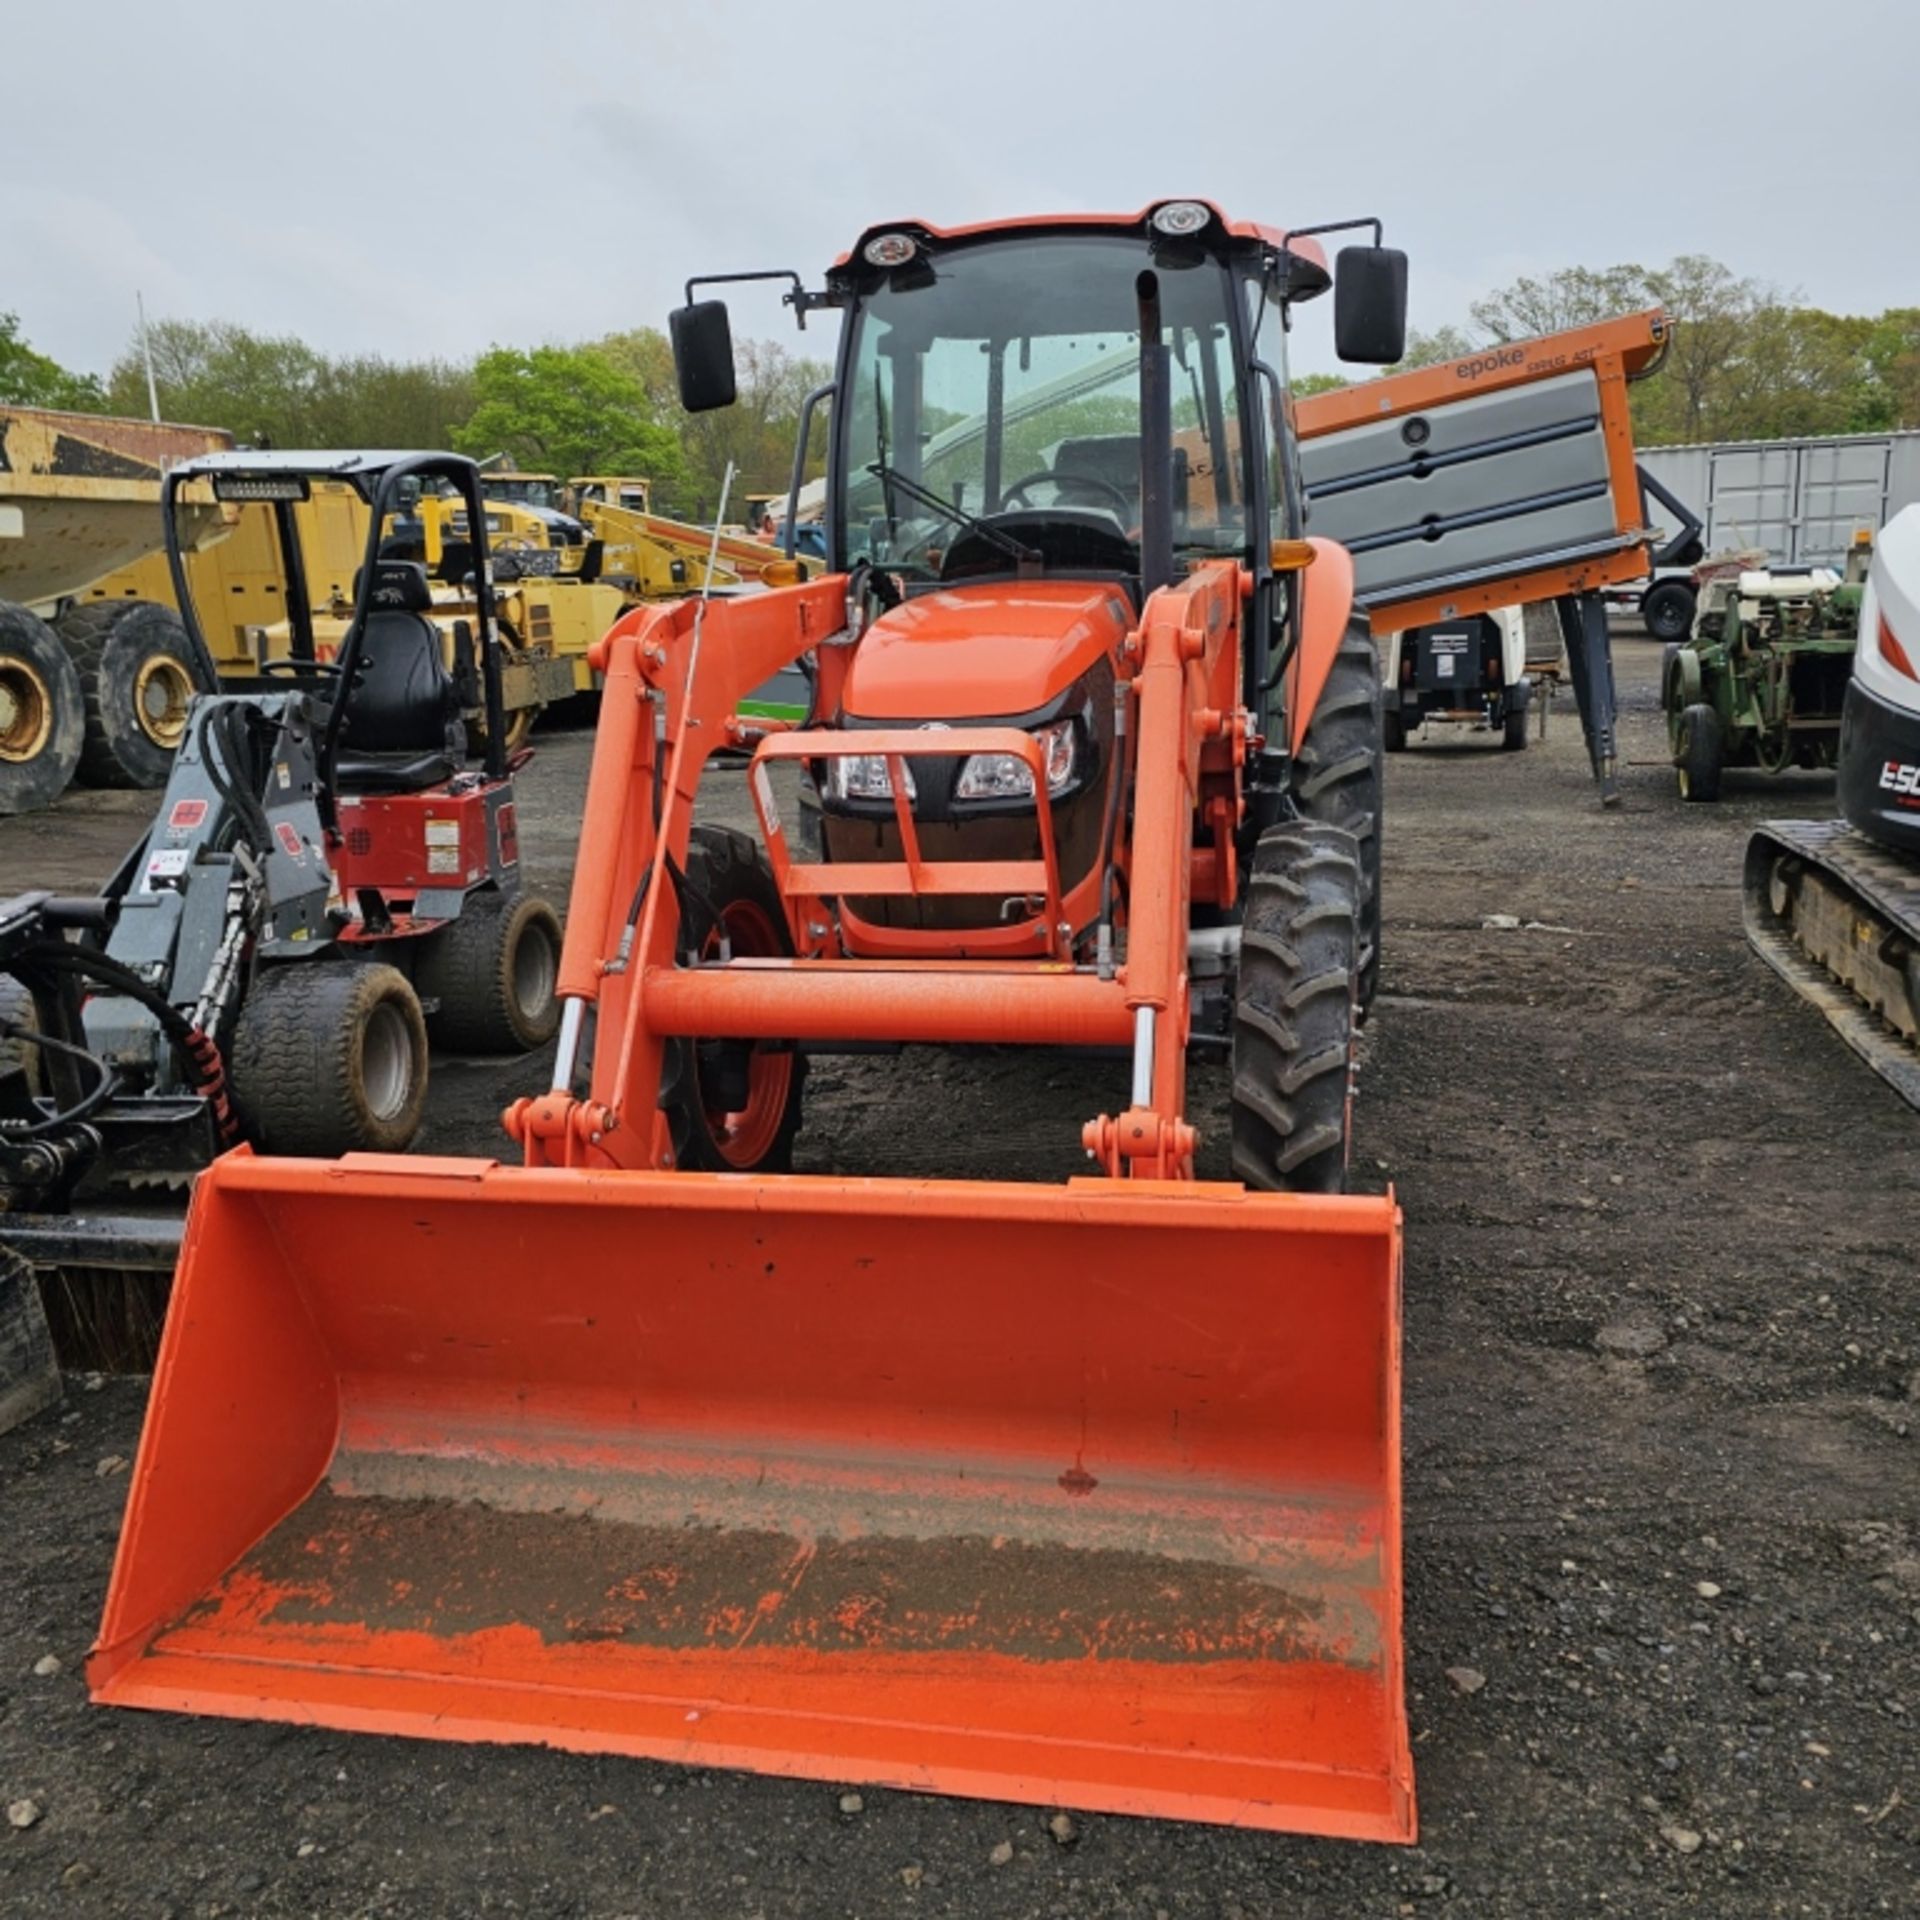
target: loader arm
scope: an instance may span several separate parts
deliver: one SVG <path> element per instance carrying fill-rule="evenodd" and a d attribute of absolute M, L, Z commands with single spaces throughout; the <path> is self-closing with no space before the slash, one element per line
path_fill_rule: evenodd
<path fill-rule="evenodd" d="M 1230 802 L 1247 728 L 1234 700 L 1244 576 L 1232 563 L 1214 563 L 1151 595 L 1125 646 L 1122 677 L 1130 698 L 1133 789 L 1126 960 L 1106 978 L 1061 964 L 1072 951 L 1064 921 L 1045 925 L 1045 959 L 985 980 L 976 961 L 856 962 L 835 947 L 823 884 L 831 870 L 791 862 L 765 774 L 769 762 L 877 750 L 866 731 L 778 735 L 757 753 L 750 783 L 785 901 L 797 958 L 681 965 L 679 883 L 705 761 L 742 737 L 731 716 L 742 694 L 816 648 L 829 711 L 846 655 L 847 578 L 840 575 L 742 600 L 638 609 L 612 628 L 594 659 L 606 681 L 559 990 L 570 1011 L 562 1033 L 579 1034 L 588 1006 L 596 1019 L 591 1084 L 583 1097 L 572 1092 L 576 1060 L 564 1040 L 552 1090 L 509 1108 L 505 1123 L 533 1165 L 665 1168 L 674 1162 L 659 1095 L 670 1041 L 721 1038 L 1132 1045 L 1134 1063 L 1127 1107 L 1088 1121 L 1083 1144 L 1110 1175 L 1191 1179 L 1195 1135 L 1184 1119 L 1187 1038 L 1186 937 L 1196 864 L 1217 900 L 1235 897 Z M 1007 862 L 957 874 L 921 859 L 902 808 L 908 857 L 898 874 L 858 868 L 860 894 L 1037 893 L 1058 916 L 1058 886 Z M 945 728 L 935 750 L 958 754 L 1010 744 Z M 1195 856 L 1194 816 L 1208 817 L 1203 786 L 1221 814 L 1213 844 Z"/>

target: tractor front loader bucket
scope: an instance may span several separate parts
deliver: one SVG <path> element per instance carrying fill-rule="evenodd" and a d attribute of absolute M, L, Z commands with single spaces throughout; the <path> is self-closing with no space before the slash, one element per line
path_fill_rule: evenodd
<path fill-rule="evenodd" d="M 199 1180 L 90 1684 L 102 1702 L 463 1740 L 522 1741 L 790 1775 L 1385 1840 L 1413 1837 L 1400 1639 L 1397 1210 L 1390 1198 L 1257 1196 L 1230 1185 L 1098 1181 L 1056 1186 L 545 1169 L 364 1156 L 323 1164 L 231 1155 Z"/>

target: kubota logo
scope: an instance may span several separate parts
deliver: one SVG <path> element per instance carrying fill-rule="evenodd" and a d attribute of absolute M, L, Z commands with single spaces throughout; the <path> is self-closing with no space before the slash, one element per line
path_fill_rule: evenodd
<path fill-rule="evenodd" d="M 1879 787 L 1898 796 L 1920 796 L 1920 765 L 1889 761 L 1884 764 L 1879 780 Z"/>

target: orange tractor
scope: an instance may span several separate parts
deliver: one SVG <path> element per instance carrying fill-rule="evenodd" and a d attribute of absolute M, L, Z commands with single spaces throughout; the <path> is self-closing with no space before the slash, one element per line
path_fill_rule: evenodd
<path fill-rule="evenodd" d="M 334 1163 L 227 1155 L 198 1184 L 91 1683 L 100 1701 L 460 1739 L 520 1740 L 826 1778 L 1404 1842 L 1415 1827 L 1400 1648 L 1399 1209 L 1345 1188 L 1355 1031 L 1377 970 L 1381 733 L 1375 657 L 1345 549 L 1306 535 L 1282 358 L 1291 307 L 1332 287 L 1339 351 L 1383 363 L 1402 351 L 1406 259 L 1377 243 L 1341 251 L 1178 200 L 1133 215 L 872 229 L 795 308 L 838 307 L 825 577 L 749 597 L 636 608 L 596 650 L 605 685 L 561 974 L 562 1029 L 552 1086 L 506 1115 L 526 1164 L 356 1154 Z M 1112 1106 L 1084 1123 L 1088 1176 L 1059 1185 L 792 1175 L 808 1050 L 879 1042 L 1083 1047 L 1115 1056 Z M 728 315 L 691 289 L 671 328 L 688 408 L 734 398 Z M 698 818 L 703 772 L 718 751 L 748 751 L 759 840 Z M 1196 1053 L 1229 1063 L 1233 1124 L 1200 1176 L 1186 1080 Z M 792 729 L 739 717 L 742 696 L 796 662 L 811 678 L 811 714 Z M 804 845 L 790 816 L 797 781 L 818 800 Z"/>

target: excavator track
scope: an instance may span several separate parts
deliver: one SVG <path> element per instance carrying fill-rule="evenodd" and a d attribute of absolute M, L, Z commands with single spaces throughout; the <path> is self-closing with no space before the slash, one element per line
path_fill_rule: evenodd
<path fill-rule="evenodd" d="M 1842 821 L 1764 823 L 1749 842 L 1744 873 L 1744 911 L 1748 939 L 1763 959 L 1821 1013 L 1859 1055 L 1912 1105 L 1920 1108 L 1920 864 L 1873 843 Z"/>

